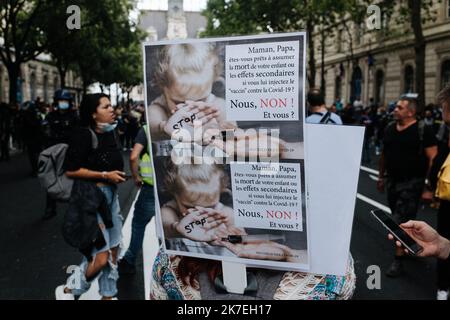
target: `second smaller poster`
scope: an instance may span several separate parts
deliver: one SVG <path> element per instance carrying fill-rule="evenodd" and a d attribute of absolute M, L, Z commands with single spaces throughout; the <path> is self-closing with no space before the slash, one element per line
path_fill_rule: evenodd
<path fill-rule="evenodd" d="M 309 269 L 308 232 L 308 215 L 305 198 L 304 127 L 305 33 L 293 33 L 260 36 L 152 42 L 144 45 L 147 118 L 150 128 L 157 193 L 160 206 L 158 211 L 165 248 L 168 253 L 209 259 L 233 261 L 267 268 L 305 270 Z"/>

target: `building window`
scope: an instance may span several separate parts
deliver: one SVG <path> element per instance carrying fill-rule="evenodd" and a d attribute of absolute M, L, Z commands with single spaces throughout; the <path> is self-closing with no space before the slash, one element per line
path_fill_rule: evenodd
<path fill-rule="evenodd" d="M 335 98 L 337 99 L 342 97 L 342 80 L 340 76 L 337 76 L 335 80 Z"/>
<path fill-rule="evenodd" d="M 442 65 L 441 70 L 441 88 L 443 89 L 445 86 L 450 85 L 450 60 L 446 60 Z"/>
<path fill-rule="evenodd" d="M 414 70 L 412 66 L 411 65 L 407 65 L 405 68 L 404 73 L 404 88 L 403 92 L 405 93 L 409 93 L 414 92 Z"/>
<path fill-rule="evenodd" d="M 376 74 L 376 79 L 375 98 L 375 102 L 377 105 L 381 105 L 384 99 L 385 87 L 384 73 L 382 70 L 378 70 Z"/>
<path fill-rule="evenodd" d="M 450 0 L 447 0 L 447 6 L 446 10 L 447 8 L 446 13 L 447 15 L 446 16 L 449 20 L 450 18 Z"/>
<path fill-rule="evenodd" d="M 54 92 L 56 92 L 59 88 L 59 83 L 58 78 L 56 75 L 54 78 L 54 83 L 53 81 L 54 87 Z"/>
<path fill-rule="evenodd" d="M 351 86 L 351 100 L 352 104 L 355 100 L 361 100 L 362 88 L 362 80 L 363 82 L 362 74 L 362 70 L 358 67 L 356 67 L 353 71 L 352 75 Z"/>
<path fill-rule="evenodd" d="M 30 90 L 30 100 L 33 101 L 36 99 L 36 76 L 34 72 L 30 74 L 30 84 L 29 82 Z"/>
<path fill-rule="evenodd" d="M 46 74 L 43 79 L 43 101 L 46 103 L 48 103 L 48 77 Z"/>
<path fill-rule="evenodd" d="M 337 51 L 338 53 L 342 52 L 342 30 L 338 30 L 337 33 L 336 45 Z"/>

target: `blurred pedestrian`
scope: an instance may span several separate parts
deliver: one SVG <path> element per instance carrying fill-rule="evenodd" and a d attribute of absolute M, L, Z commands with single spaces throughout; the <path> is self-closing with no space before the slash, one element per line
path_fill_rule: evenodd
<path fill-rule="evenodd" d="M 325 124 L 331 124 L 342 125 L 342 121 L 340 117 L 336 114 L 327 110 L 324 97 L 322 92 L 318 89 L 315 88 L 310 90 L 308 94 L 307 99 L 309 106 L 309 115 L 306 119 L 306 123 Z"/>
<path fill-rule="evenodd" d="M 363 149 L 362 162 L 365 164 L 370 164 L 371 162 L 371 149 L 372 139 L 374 135 L 374 123 L 370 116 L 370 111 L 372 110 L 368 107 L 366 107 L 363 111 L 362 116 L 361 114 L 360 122 L 359 124 L 365 127 L 364 141 L 363 145 Z"/>
<path fill-rule="evenodd" d="M 377 156 L 380 155 L 382 147 L 382 142 L 384 138 L 384 133 L 387 126 L 389 122 L 389 117 L 388 115 L 385 107 L 380 107 L 377 112 L 376 119 L 375 130 L 376 128 L 375 148 L 376 148 L 375 152 Z"/>
<path fill-rule="evenodd" d="M 74 233 L 73 224 L 64 224 L 63 235 L 75 237 L 79 244 L 78 249 L 83 253 L 84 258 L 80 266 L 74 271 L 65 284 L 56 288 L 56 300 L 72 300 L 89 290 L 92 282 L 98 275 L 99 292 L 103 300 L 116 300 L 118 275 L 117 264 L 120 244 L 122 240 L 122 221 L 117 190 L 117 185 L 125 181 L 124 165 L 122 156 L 114 131 L 116 127 L 115 114 L 108 96 L 101 94 L 89 94 L 84 96 L 80 106 L 80 119 L 82 127 L 74 131 L 71 135 L 64 165 L 67 177 L 74 179 L 74 183 L 69 208 L 66 214 L 65 221 L 80 221 Z M 93 201 L 93 209 L 98 208 L 98 212 L 85 212 L 86 208 L 92 209 L 90 205 Z M 92 145 L 92 133 L 98 141 L 96 149 Z M 98 205 L 94 194 L 100 194 L 101 198 Z M 93 190 L 84 195 L 83 190 Z M 92 221 L 92 214 L 95 215 L 93 223 L 87 223 Z"/>
<path fill-rule="evenodd" d="M 433 113 L 434 107 L 434 105 L 432 104 L 428 104 L 425 109 L 424 118 L 423 120 L 426 125 L 432 127 L 434 131 L 434 121 L 435 121 Z"/>
<path fill-rule="evenodd" d="M 344 108 L 343 104 L 340 98 L 341 97 L 337 97 L 335 102 L 336 108 L 336 113 L 340 115 Z"/>
<path fill-rule="evenodd" d="M 0 105 L 0 161 L 10 161 L 10 154 L 9 145 L 11 134 L 12 129 L 13 115 L 12 111 L 7 104 L 2 102 Z"/>
<path fill-rule="evenodd" d="M 133 179 L 135 183 L 140 189 L 139 195 L 135 204 L 132 222 L 132 231 L 130 244 L 123 258 L 119 263 L 119 272 L 122 274 L 134 274 L 135 270 L 136 258 L 141 250 L 146 226 L 154 215 L 155 211 L 154 184 L 152 158 L 150 154 L 149 145 L 147 137 L 149 133 L 147 125 L 140 129 L 135 141 L 135 144 L 130 155 L 130 167 Z"/>
<path fill-rule="evenodd" d="M 55 91 L 54 100 L 54 111 L 50 112 L 45 119 L 48 125 L 49 131 L 46 146 L 47 147 L 62 143 L 68 143 L 70 133 L 79 123 L 78 117 L 75 111 L 72 110 L 73 104 L 73 98 L 69 91 L 63 89 Z M 46 199 L 46 205 L 45 212 L 42 218 L 46 220 L 50 219 L 57 214 L 56 207 L 57 201 L 55 200 L 47 192 Z"/>
<path fill-rule="evenodd" d="M 353 125 L 355 121 L 354 114 L 355 116 L 355 110 L 352 104 L 351 103 L 347 103 L 342 113 L 342 118 L 343 124 L 348 125 Z"/>
<path fill-rule="evenodd" d="M 401 97 L 394 111 L 395 122 L 388 125 L 384 136 L 383 147 L 379 167 L 379 176 L 377 186 L 382 193 L 386 184 L 388 202 L 394 218 L 399 224 L 415 218 L 418 210 L 420 200 L 425 191 L 424 186 L 428 182 L 432 162 L 437 153 L 437 142 L 432 130 L 416 119 L 418 108 L 417 95 L 409 94 Z M 403 272 L 402 258 L 404 254 L 402 250 L 397 249 L 394 260 L 386 274 L 391 277 L 400 276 Z M 385 184 L 385 172 L 387 175 Z"/>
<path fill-rule="evenodd" d="M 21 113 L 21 129 L 23 138 L 26 148 L 31 167 L 31 174 L 33 177 L 37 177 L 38 167 L 38 158 L 40 153 L 43 149 L 45 143 L 45 139 L 44 128 L 42 124 L 42 118 L 40 112 L 32 101 L 24 102 Z"/>
<path fill-rule="evenodd" d="M 115 110 L 117 123 L 117 131 L 122 148 L 123 146 L 123 151 L 126 151 L 125 142 L 125 136 L 127 128 L 127 124 L 125 121 L 123 114 L 123 107 L 121 106 L 117 106 Z"/>

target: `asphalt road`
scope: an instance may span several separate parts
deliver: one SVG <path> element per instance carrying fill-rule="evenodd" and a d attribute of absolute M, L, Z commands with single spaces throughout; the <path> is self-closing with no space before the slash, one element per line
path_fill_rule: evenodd
<path fill-rule="evenodd" d="M 32 178 L 26 156 L 21 154 L 13 156 L 10 162 L 0 162 L 0 299 L 54 299 L 54 289 L 65 281 L 67 266 L 80 263 L 81 255 L 65 243 L 60 231 L 65 205 L 58 205 L 58 216 L 48 221 L 41 220 L 45 204 L 45 195 L 36 178 Z M 392 260 L 394 251 L 393 244 L 387 240 L 385 230 L 371 217 L 370 212 L 375 206 L 359 199 L 356 203 L 351 246 L 351 252 L 354 258 L 357 277 L 357 287 L 353 299 L 435 299 L 435 259 L 408 259 L 405 263 L 406 274 L 402 277 L 395 279 L 386 278 L 384 274 Z M 139 262 L 136 276 L 121 277 L 119 281 L 119 299 L 144 299 L 144 284 L 142 262 Z M 386 206 L 386 196 L 376 191 L 376 183 L 365 170 L 361 170 L 357 193 Z M 132 182 L 128 181 L 120 186 L 119 190 L 122 213 L 126 217 L 137 191 Z M 381 273 L 381 289 L 369 290 L 366 283 L 368 277 L 367 268 L 372 265 L 379 266 Z M 436 222 L 436 211 L 430 208 L 420 209 L 419 217 L 434 226 Z M 124 159 L 128 158 L 125 152 Z"/>

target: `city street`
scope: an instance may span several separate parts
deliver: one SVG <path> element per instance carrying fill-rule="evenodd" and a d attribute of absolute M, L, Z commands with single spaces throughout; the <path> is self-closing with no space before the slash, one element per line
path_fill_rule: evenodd
<path fill-rule="evenodd" d="M 65 281 L 67 266 L 79 263 L 81 255 L 65 243 L 61 234 L 61 227 L 65 205 L 58 205 L 58 217 L 48 221 L 41 220 L 45 204 L 45 196 L 36 178 L 30 177 L 27 155 L 19 154 L 12 157 L 10 163 L 0 162 L 0 202 L 1 206 L 0 221 L 0 237 L 2 260 L 0 267 L 0 299 L 54 299 L 54 289 Z M 357 282 L 354 299 L 435 299 L 435 263 L 433 259 L 417 259 L 411 258 L 406 261 L 406 275 L 397 279 L 391 279 L 384 276 L 393 256 L 393 245 L 387 239 L 386 231 L 370 216 L 370 209 L 386 206 L 385 195 L 376 192 L 375 167 L 373 164 L 372 168 L 363 167 L 361 171 L 354 219 L 351 250 L 355 263 Z M 143 265 L 143 259 L 139 259 L 138 272 L 133 276 L 123 276 L 119 281 L 119 299 L 145 299 L 145 291 L 144 268 L 146 279 L 150 275 L 152 259 L 156 250 L 154 232 L 147 232 L 144 245 L 145 269 Z M 126 218 L 136 196 L 137 191 L 132 182 L 128 181 L 119 187 L 120 202 L 124 218 Z M 381 270 L 381 289 L 369 290 L 366 285 L 368 276 L 367 267 L 371 265 L 378 265 Z M 435 225 L 436 211 L 428 208 L 420 211 L 419 218 Z M 125 243 L 129 237 L 131 218 L 124 225 Z M 84 298 L 96 298 L 95 292 Z"/>

